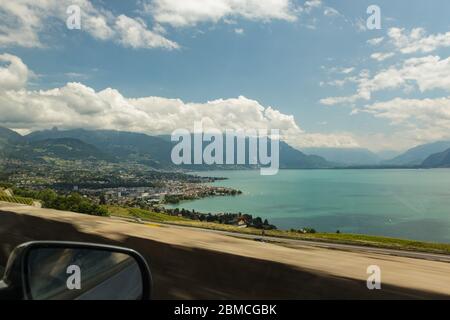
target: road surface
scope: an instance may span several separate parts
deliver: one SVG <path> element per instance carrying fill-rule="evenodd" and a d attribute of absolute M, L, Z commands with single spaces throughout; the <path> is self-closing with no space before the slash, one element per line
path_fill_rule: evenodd
<path fill-rule="evenodd" d="M 11 204 L 0 204 L 0 266 L 15 245 L 28 240 L 50 240 L 87 241 L 127 246 L 136 249 L 148 259 L 155 281 L 155 298 L 176 299 L 327 299 L 342 298 L 346 299 L 375 298 L 389 299 L 408 298 L 418 299 L 429 298 L 450 299 L 450 264 L 440 257 L 417 253 L 414 258 L 385 249 L 370 249 L 362 247 L 290 240 L 282 245 L 240 238 L 221 232 L 213 232 L 192 228 L 154 224 L 139 224 L 121 220 Z M 366 284 L 368 276 L 367 267 L 375 265 L 381 268 L 382 290 L 368 290 Z"/>
<path fill-rule="evenodd" d="M 287 245 L 293 248 L 310 247 L 314 247 L 356 252 L 375 253 L 396 256 L 446 262 L 450 263 L 450 255 L 424 252 L 400 250 L 385 248 L 381 248 L 358 245 L 336 243 L 323 241 L 292 239 L 276 237 L 247 234 L 226 231 L 196 228 L 197 230 L 205 232 L 211 232 L 244 239 L 248 239 L 256 241 L 261 241 L 270 243 Z M 164 224 L 166 227 L 184 229 L 189 228 L 191 229 L 196 227 L 188 227 L 171 224 Z"/>

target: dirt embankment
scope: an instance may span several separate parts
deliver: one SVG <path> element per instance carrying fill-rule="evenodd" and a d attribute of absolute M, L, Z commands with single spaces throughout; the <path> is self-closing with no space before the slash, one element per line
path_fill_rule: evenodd
<path fill-rule="evenodd" d="M 26 241 L 45 240 L 85 241 L 125 246 L 140 251 L 150 264 L 154 279 L 154 298 L 159 299 L 289 299 L 314 298 L 325 299 L 342 298 L 346 299 L 377 298 L 450 298 L 450 263 L 430 261 L 377 254 L 368 254 L 325 249 L 306 246 L 302 248 L 288 248 L 276 245 L 240 239 L 198 230 L 173 228 L 165 226 L 136 224 L 112 219 L 3 203 L 0 207 L 0 265 L 5 265 L 8 255 L 15 246 Z M 366 267 L 373 264 L 380 265 L 382 272 L 382 290 L 368 290 L 366 286 Z"/>

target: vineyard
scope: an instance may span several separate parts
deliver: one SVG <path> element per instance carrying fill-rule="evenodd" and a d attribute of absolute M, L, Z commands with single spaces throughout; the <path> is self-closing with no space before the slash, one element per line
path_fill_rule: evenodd
<path fill-rule="evenodd" d="M 10 196 L 5 193 L 1 188 L 0 190 L 0 201 L 15 203 L 29 205 L 33 205 L 33 199 L 29 198 L 22 197 L 18 196 Z"/>

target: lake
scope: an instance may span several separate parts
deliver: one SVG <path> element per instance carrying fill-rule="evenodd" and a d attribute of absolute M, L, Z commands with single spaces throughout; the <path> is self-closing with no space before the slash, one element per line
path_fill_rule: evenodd
<path fill-rule="evenodd" d="M 260 176 L 259 170 L 213 171 L 195 173 L 204 176 L 225 177 L 229 179 L 215 182 L 212 184 L 240 189 L 244 194 L 233 197 L 214 197 L 184 202 L 174 207 L 193 209 L 206 213 L 231 212 L 244 212 L 267 219 L 281 229 L 308 227 L 325 232 L 343 232 L 390 236 L 427 241 L 450 242 L 450 169 L 417 170 L 395 169 L 359 169 L 355 170 L 280 170 L 278 174 L 273 176 Z"/>

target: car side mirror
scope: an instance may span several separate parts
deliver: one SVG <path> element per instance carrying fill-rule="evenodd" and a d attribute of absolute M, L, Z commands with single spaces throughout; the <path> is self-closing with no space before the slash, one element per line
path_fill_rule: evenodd
<path fill-rule="evenodd" d="M 112 246 L 71 242 L 38 241 L 23 244 L 15 248 L 9 258 L 6 268 L 3 281 L 0 282 L 0 299 L 31 300 L 145 300 L 150 299 L 152 282 L 150 270 L 144 258 L 134 250 Z"/>

